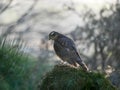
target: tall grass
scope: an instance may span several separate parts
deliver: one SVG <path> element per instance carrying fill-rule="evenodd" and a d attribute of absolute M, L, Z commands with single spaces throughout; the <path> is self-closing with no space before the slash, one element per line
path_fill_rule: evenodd
<path fill-rule="evenodd" d="M 0 37 L 0 90 L 29 90 L 27 86 L 28 84 L 29 75 L 28 70 L 29 66 L 28 62 L 29 58 L 28 58 L 27 54 L 25 54 L 22 50 L 21 52 L 21 48 L 25 47 L 24 46 L 21 41 L 20 43 L 19 41 L 19 43 L 14 40 L 11 40 L 11 41 L 6 38 L 4 38 Z"/>
<path fill-rule="evenodd" d="M 19 42 L 15 40 L 8 40 L 7 36 L 6 38 L 4 38 L 0 37 L 0 90 L 37 90 L 38 83 L 41 79 L 43 75 L 43 74 L 52 68 L 48 61 L 48 57 L 44 58 L 39 57 L 39 59 L 32 57 L 32 56 L 25 53 L 24 52 L 24 48 L 26 48 L 26 45 L 21 41 Z"/>

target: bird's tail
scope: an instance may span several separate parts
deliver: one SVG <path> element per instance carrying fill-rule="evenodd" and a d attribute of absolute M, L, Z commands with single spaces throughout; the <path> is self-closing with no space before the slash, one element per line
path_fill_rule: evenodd
<path fill-rule="evenodd" d="M 80 64 L 80 66 L 81 66 L 83 70 L 88 71 L 89 70 L 86 64 L 82 61 Z"/>
<path fill-rule="evenodd" d="M 89 69 L 85 63 L 80 59 L 76 61 L 78 62 L 77 63 L 81 66 L 84 71 L 89 71 Z"/>

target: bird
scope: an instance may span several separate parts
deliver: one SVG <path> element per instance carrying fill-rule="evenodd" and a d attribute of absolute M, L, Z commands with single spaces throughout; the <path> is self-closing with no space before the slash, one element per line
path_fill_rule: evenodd
<path fill-rule="evenodd" d="M 64 61 L 65 62 L 69 63 L 69 64 L 74 66 L 77 67 L 77 62 L 81 68 L 82 66 L 82 68 L 84 71 L 88 71 L 88 67 L 87 66 L 83 61 L 77 51 L 75 44 L 72 39 L 58 32 L 54 31 L 53 31 L 49 33 L 49 40 L 53 40 L 54 41 L 54 45 L 53 46 L 54 50 L 58 57 Z"/>

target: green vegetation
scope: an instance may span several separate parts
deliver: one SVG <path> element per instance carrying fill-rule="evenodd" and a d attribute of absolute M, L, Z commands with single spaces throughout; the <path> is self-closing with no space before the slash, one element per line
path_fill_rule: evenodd
<path fill-rule="evenodd" d="M 0 38 L 0 90 L 23 90 L 23 89 L 25 90 L 26 88 L 27 83 L 28 85 L 27 80 L 29 79 L 28 72 L 29 65 L 28 62 L 29 58 L 28 58 L 27 54 L 26 54 L 19 50 L 23 47 L 23 45 L 19 43 L 15 43 L 14 39 L 13 41 L 7 41 L 7 40 L 5 37 L 4 39 Z"/>
<path fill-rule="evenodd" d="M 52 71 L 47 73 L 44 77 L 44 78 L 41 82 L 40 86 L 40 90 L 115 90 L 117 89 L 113 86 L 112 85 L 109 81 L 109 80 L 106 79 L 105 76 L 99 73 L 91 72 L 85 72 L 79 69 L 77 69 L 67 66 L 64 65 L 63 67 L 63 65 L 59 66 L 57 64 L 57 67 L 56 65 Z"/>
<path fill-rule="evenodd" d="M 52 68 L 50 67 L 52 66 L 48 65 L 48 60 L 46 56 L 46 58 L 42 58 L 40 56 L 38 61 L 37 58 L 32 57 L 32 56 L 25 53 L 24 52 L 24 48 L 26 48 L 26 46 L 22 43 L 24 42 L 19 42 L 15 40 L 8 40 L 8 38 L 1 38 L 0 36 L 0 90 L 37 90 L 37 86 L 39 81 L 43 75 L 44 74 L 50 69 Z M 42 60 L 42 64 L 41 62 Z"/>

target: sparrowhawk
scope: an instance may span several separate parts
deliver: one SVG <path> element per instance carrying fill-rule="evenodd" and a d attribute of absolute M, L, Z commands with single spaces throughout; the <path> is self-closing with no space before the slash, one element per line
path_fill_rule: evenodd
<path fill-rule="evenodd" d="M 59 58 L 60 57 L 63 61 L 69 62 L 68 63 L 75 66 L 76 68 L 77 64 L 75 63 L 78 63 L 83 69 L 83 70 L 87 71 L 88 69 L 86 65 L 82 60 L 80 57 L 80 55 L 78 53 L 74 43 L 72 39 L 69 38 L 64 35 L 54 31 L 52 31 L 49 35 L 49 39 L 55 40 L 54 41 L 54 48 L 55 52 Z"/>

